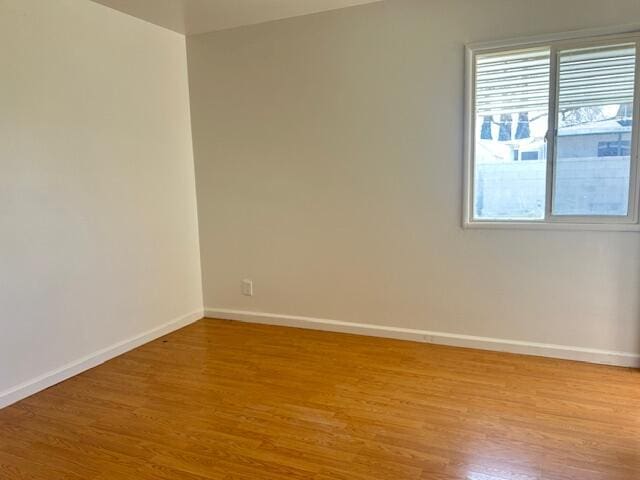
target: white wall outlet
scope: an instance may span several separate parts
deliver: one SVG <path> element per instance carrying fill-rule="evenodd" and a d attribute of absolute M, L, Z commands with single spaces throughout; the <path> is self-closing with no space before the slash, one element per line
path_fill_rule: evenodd
<path fill-rule="evenodd" d="M 249 279 L 244 279 L 243 281 L 242 279 L 241 290 L 242 294 L 246 296 L 253 296 L 253 281 Z"/>

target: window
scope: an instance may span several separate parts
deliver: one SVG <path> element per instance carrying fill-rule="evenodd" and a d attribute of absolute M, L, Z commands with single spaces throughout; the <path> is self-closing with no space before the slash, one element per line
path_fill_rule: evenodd
<path fill-rule="evenodd" d="M 635 229 L 638 223 L 637 155 L 638 125 L 634 118 L 639 103 L 636 93 L 638 34 L 529 43 L 525 46 L 505 47 L 469 47 L 467 171 L 465 225 L 529 224 L 628 225 Z"/>
<path fill-rule="evenodd" d="M 522 152 L 521 159 L 521 160 L 525 161 L 530 160 L 539 160 L 539 152 L 537 151 L 528 151 L 526 152 Z"/>
<path fill-rule="evenodd" d="M 619 140 L 611 142 L 598 142 L 598 156 L 602 157 L 629 156 L 631 151 L 630 145 L 630 141 L 626 140 Z"/>

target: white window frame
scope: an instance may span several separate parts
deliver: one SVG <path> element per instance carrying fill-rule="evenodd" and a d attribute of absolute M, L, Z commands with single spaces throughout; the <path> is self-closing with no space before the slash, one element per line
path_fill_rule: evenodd
<path fill-rule="evenodd" d="M 465 122 L 463 228 L 519 228 L 538 229 L 640 231 L 640 173 L 639 169 L 640 135 L 640 25 L 619 28 L 592 30 L 511 40 L 469 44 L 465 48 Z M 552 214 L 555 154 L 558 89 L 559 77 L 557 73 L 559 62 L 558 50 L 587 47 L 591 45 L 604 45 L 609 44 L 636 43 L 635 87 L 633 109 L 634 118 L 631 141 L 629 201 L 628 216 L 572 216 Z M 474 160 L 476 119 L 475 110 L 475 59 L 479 55 L 540 47 L 549 47 L 551 51 L 549 107 L 549 132 L 547 144 L 547 165 L 545 218 L 526 220 L 492 220 L 474 219 L 473 214 L 475 164 Z"/>

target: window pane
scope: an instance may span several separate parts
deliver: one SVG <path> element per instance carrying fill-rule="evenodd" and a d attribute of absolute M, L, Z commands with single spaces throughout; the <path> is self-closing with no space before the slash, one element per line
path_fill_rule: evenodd
<path fill-rule="evenodd" d="M 484 220 L 521 220 L 544 219 L 546 182 L 546 146 L 544 138 L 548 128 L 549 79 L 550 69 L 550 49 L 544 48 L 523 50 L 498 54 L 480 55 L 476 57 L 475 101 L 474 190 L 473 206 L 474 218 Z"/>
<path fill-rule="evenodd" d="M 624 216 L 628 214 L 635 66 L 635 45 L 631 44 L 565 51 L 559 52 L 559 82 L 558 105 L 553 211 L 553 215 L 596 216 Z"/>

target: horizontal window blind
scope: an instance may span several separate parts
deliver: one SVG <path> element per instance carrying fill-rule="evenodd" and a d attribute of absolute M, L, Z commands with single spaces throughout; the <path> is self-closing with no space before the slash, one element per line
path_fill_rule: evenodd
<path fill-rule="evenodd" d="M 559 52 L 559 109 L 574 108 L 632 103 L 634 96 L 636 54 L 635 45 L 631 44 Z"/>
<path fill-rule="evenodd" d="M 476 57 L 475 100 L 476 106 L 476 113 L 480 115 L 490 115 L 537 111 L 547 111 L 549 100 L 550 48 L 541 48 L 496 54 L 480 55 Z"/>

